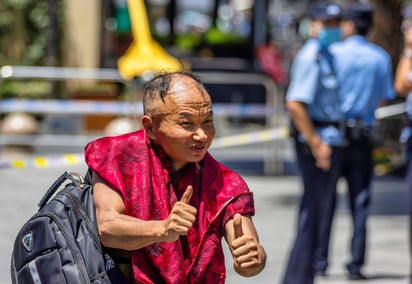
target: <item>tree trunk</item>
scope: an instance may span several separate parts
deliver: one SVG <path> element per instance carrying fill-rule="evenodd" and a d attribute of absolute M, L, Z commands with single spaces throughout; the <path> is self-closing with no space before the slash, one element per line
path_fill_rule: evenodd
<path fill-rule="evenodd" d="M 395 69 L 398 62 L 400 53 L 402 49 L 402 35 L 400 29 L 402 18 L 401 14 L 402 6 L 402 0 L 393 0 L 389 1 L 385 0 L 371 0 L 370 2 L 374 7 L 375 11 L 374 18 L 374 26 L 369 35 L 370 41 L 384 48 L 391 56 L 393 68 Z"/>

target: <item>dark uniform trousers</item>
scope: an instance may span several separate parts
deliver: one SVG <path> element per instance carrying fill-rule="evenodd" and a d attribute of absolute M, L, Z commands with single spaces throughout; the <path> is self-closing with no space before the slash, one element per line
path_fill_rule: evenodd
<path fill-rule="evenodd" d="M 353 228 L 353 232 L 351 244 L 351 253 L 352 257 L 351 261 L 347 264 L 347 268 L 350 273 L 359 273 L 365 261 L 365 255 L 367 232 L 367 218 L 369 213 L 370 197 L 371 199 L 370 185 L 373 175 L 373 155 L 372 157 L 373 146 L 370 138 L 349 140 L 349 144 L 344 148 L 343 153 L 341 172 L 342 176 L 346 179 L 348 189 L 349 205 L 351 211 Z M 325 271 L 328 264 L 327 260 L 330 231 L 334 211 L 332 207 L 323 220 L 328 223 L 323 225 L 320 234 L 324 236 L 322 241 L 318 242 L 318 247 L 315 254 L 314 267 L 315 271 Z"/>
<path fill-rule="evenodd" d="M 326 212 L 332 212 L 334 205 L 336 184 L 340 173 L 340 169 L 342 154 L 342 148 L 338 147 L 333 147 L 330 171 L 325 171 L 315 166 L 315 160 L 306 144 L 295 142 L 297 160 L 303 182 L 303 192 L 300 205 L 297 227 L 296 239 L 291 250 L 288 265 L 284 277 L 283 284 L 309 284 L 314 282 L 314 271 L 313 267 L 315 250 L 317 246 L 321 224 L 328 223 L 322 220 L 327 215 Z"/>
<path fill-rule="evenodd" d="M 412 259 L 412 137 L 409 137 L 407 144 L 406 157 L 407 169 L 406 176 L 406 180 L 408 193 L 409 203 L 409 217 L 410 221 L 409 230 L 409 244 L 410 256 Z M 412 283 L 412 261 L 410 261 L 411 265 L 410 269 L 411 275 L 410 279 L 410 283 Z"/>

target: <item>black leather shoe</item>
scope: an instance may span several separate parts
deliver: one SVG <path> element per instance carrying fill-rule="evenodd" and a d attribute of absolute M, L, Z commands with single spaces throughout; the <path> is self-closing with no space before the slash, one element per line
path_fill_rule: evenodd
<path fill-rule="evenodd" d="M 353 272 L 355 273 L 350 273 L 349 276 L 349 280 L 365 280 L 368 278 L 360 272 Z"/>

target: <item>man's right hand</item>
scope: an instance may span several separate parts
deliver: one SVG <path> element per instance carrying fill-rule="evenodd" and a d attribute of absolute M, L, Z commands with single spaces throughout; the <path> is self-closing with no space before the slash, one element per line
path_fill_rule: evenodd
<path fill-rule="evenodd" d="M 327 144 L 326 145 L 323 141 L 319 140 L 319 141 L 320 142 L 315 145 L 311 145 L 311 151 L 313 155 L 316 160 L 316 166 L 326 172 L 329 171 L 331 163 L 332 148 Z"/>
<path fill-rule="evenodd" d="M 166 241 L 171 242 L 175 241 L 182 235 L 186 235 L 192 226 L 196 219 L 197 209 L 189 204 L 191 198 L 193 193 L 193 186 L 189 185 L 183 195 L 180 201 L 176 202 L 171 211 L 171 212 L 166 220 L 164 220 L 164 224 Z"/>

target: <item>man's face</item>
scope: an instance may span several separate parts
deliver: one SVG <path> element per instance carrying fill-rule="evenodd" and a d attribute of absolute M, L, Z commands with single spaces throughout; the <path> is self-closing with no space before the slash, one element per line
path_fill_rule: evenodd
<path fill-rule="evenodd" d="M 349 20 L 342 20 L 340 24 L 340 28 L 342 32 L 343 38 L 346 38 L 350 36 L 355 34 L 356 32 L 356 28 L 354 22 Z"/>
<path fill-rule="evenodd" d="M 407 33 L 405 32 L 410 32 L 412 29 L 412 18 L 404 18 L 402 22 L 401 27 L 402 32 Z"/>
<path fill-rule="evenodd" d="M 325 28 L 339 27 L 340 20 L 338 19 L 329 19 L 327 20 L 313 19 L 311 23 L 311 27 L 310 36 L 315 38 L 318 37 L 320 31 Z"/>
<path fill-rule="evenodd" d="M 160 145 L 171 158 L 173 169 L 178 170 L 184 166 L 187 162 L 197 162 L 202 160 L 207 151 L 210 146 L 215 135 L 215 130 L 213 120 L 212 105 L 210 97 L 204 89 L 199 88 L 198 84 L 191 78 L 185 76 L 181 76 L 172 80 L 168 94 L 165 97 L 163 103 L 160 99 L 155 102 L 160 116 L 156 123 L 153 123 L 153 130 L 151 133 L 151 137 L 156 144 Z"/>

